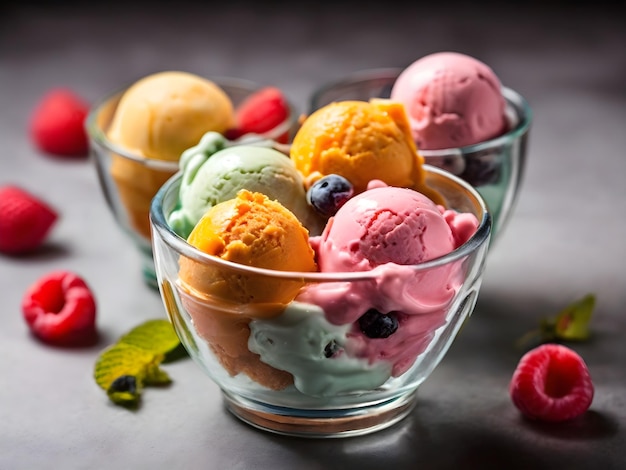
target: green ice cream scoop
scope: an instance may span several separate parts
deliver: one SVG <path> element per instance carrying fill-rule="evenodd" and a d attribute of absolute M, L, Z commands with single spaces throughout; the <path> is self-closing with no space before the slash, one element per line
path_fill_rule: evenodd
<path fill-rule="evenodd" d="M 279 151 L 268 146 L 243 144 L 228 146 L 228 142 L 221 134 L 209 133 L 204 136 L 198 145 L 185 151 L 181 157 L 181 170 L 183 174 L 181 182 L 178 207 L 171 214 L 168 221 L 174 231 L 182 237 L 187 238 L 199 220 L 209 208 L 221 202 L 235 198 L 238 191 L 244 189 L 265 194 L 271 199 L 278 201 L 297 216 L 304 225 L 316 232 L 319 221 L 312 208 L 308 205 L 302 177 L 289 157 Z"/>

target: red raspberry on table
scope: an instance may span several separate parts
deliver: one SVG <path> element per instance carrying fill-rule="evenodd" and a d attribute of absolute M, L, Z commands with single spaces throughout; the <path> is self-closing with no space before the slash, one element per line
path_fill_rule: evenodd
<path fill-rule="evenodd" d="M 249 133 L 262 134 L 270 131 L 287 120 L 290 110 L 286 99 L 282 92 L 276 87 L 265 87 L 255 92 L 245 99 L 236 109 L 236 117 L 237 127 L 227 133 L 227 138 L 231 139 L 235 139 Z M 288 132 L 274 139 L 282 143 L 287 143 L 288 133 Z"/>
<path fill-rule="evenodd" d="M 16 186 L 5 186 L 0 189 L 0 252 L 11 254 L 22 254 L 36 249 L 45 239 L 58 217 L 57 212 L 43 201 L 27 191 Z"/>
<path fill-rule="evenodd" d="M 581 357 L 574 351 L 562 345 L 552 344 L 544 344 L 526 353 L 521 359 L 515 371 L 509 386 L 510 395 L 515 406 L 527 417 L 533 419 L 556 422 L 569 420 L 577 417 L 584 413 L 590 406 L 594 395 L 594 387 L 587 366 Z"/>
<path fill-rule="evenodd" d="M 31 135 L 37 147 L 47 153 L 62 156 L 86 156 L 88 152 L 88 141 L 84 123 L 90 106 L 73 92 L 67 89 L 60 88 L 52 90 L 45 95 L 36 108 L 32 116 L 30 127 Z"/>
<path fill-rule="evenodd" d="M 96 336 L 95 322 L 96 318 L 96 304 L 93 294 L 84 280 L 74 273 L 66 271 L 54 271 L 42 277 L 27 289 L 22 301 L 22 310 L 24 318 L 32 332 L 44 342 L 62 345 L 83 344 L 91 342 Z"/>

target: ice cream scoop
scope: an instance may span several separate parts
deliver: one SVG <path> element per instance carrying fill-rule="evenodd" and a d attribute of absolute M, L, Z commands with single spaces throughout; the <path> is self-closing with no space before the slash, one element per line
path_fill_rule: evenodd
<path fill-rule="evenodd" d="M 235 267 L 202 264 L 190 258 L 181 257 L 179 276 L 183 303 L 192 317 L 198 333 L 207 341 L 224 367 L 232 376 L 242 372 L 269 388 L 283 388 L 292 382 L 291 375 L 260 362 L 259 356 L 248 350 L 249 322 L 255 318 L 271 318 L 279 315 L 302 287 L 303 282 L 296 279 L 272 279 L 240 272 Z M 219 203 L 209 209 L 190 234 L 187 242 L 203 252 L 233 263 L 274 270 L 309 272 L 317 270 L 313 251 L 308 242 L 308 233 L 295 216 L 277 201 L 273 201 L 263 194 L 241 190 L 234 199 Z M 237 314 L 227 313 L 236 305 Z"/>
<path fill-rule="evenodd" d="M 234 125 L 234 111 L 230 98 L 213 82 L 190 73 L 174 71 L 167 71 L 150 75 L 134 83 L 122 95 L 107 132 L 107 136 L 111 143 L 131 155 L 159 161 L 178 161 L 183 151 L 197 144 L 201 137 L 208 131 L 224 132 Z M 151 238 L 148 218 L 150 201 L 160 186 L 171 176 L 172 172 L 150 167 L 143 161 L 115 155 L 109 170 L 119 190 L 119 197 L 126 208 L 130 223 L 144 238 Z"/>
<path fill-rule="evenodd" d="M 400 73 L 391 90 L 391 99 L 403 104 L 406 108 L 412 134 L 419 150 L 431 150 L 462 147 L 491 139 L 504 133 L 508 128 L 505 112 L 506 103 L 502 93 L 500 80 L 489 66 L 479 60 L 464 54 L 453 52 L 440 52 L 425 56 L 415 61 Z"/>
<path fill-rule="evenodd" d="M 404 265 L 418 264 L 448 253 L 454 249 L 456 244 L 452 231 L 440 208 L 424 195 L 408 188 L 386 187 L 376 187 L 349 200 L 329 222 L 320 238 L 316 242 L 318 249 L 320 270 L 324 272 L 348 272 L 368 270 L 388 262 Z"/>
<path fill-rule="evenodd" d="M 229 143 L 221 134 L 210 132 L 205 134 L 198 145 L 183 152 L 180 163 L 183 174 L 180 190 L 179 207 L 170 215 L 169 222 L 176 232 L 184 238 L 188 237 L 194 227 L 209 208 L 219 203 L 235 198 L 239 190 L 243 189 L 264 194 L 273 200 L 277 200 L 288 209 L 309 229 L 318 234 L 323 220 L 307 205 L 303 179 L 288 156 L 272 148 L 261 145 L 237 145 L 226 148 Z"/>
<path fill-rule="evenodd" d="M 294 215 L 277 201 L 271 200 L 263 194 L 243 190 L 238 193 L 236 198 L 218 204 L 210 208 L 191 232 L 187 242 L 203 252 L 234 263 L 283 271 L 317 271 L 313 252 L 308 240 L 308 232 Z M 234 271 L 218 268 L 199 271 L 193 268 L 198 265 L 189 259 L 181 259 L 180 276 L 185 282 L 206 295 L 241 303 L 286 303 L 292 300 L 300 286 L 298 282 L 287 280 L 275 286 L 268 286 L 265 281 L 260 281 L 254 276 L 246 276 Z"/>
<path fill-rule="evenodd" d="M 232 102 L 223 90 L 210 80 L 185 72 L 167 71 L 150 75 L 134 83 L 124 94 L 119 103 L 107 134 L 110 140 L 132 153 L 153 159 L 178 161 L 183 151 L 197 144 L 202 136 L 210 130 L 222 133 L 234 126 L 235 120 Z"/>
<path fill-rule="evenodd" d="M 461 214 L 437 205 L 422 194 L 408 188 L 388 187 L 379 185 L 354 197 L 344 204 L 330 220 L 321 236 L 312 239 L 320 272 L 353 272 L 375 270 L 381 273 L 373 282 L 356 282 L 331 285 L 308 286 L 297 296 L 298 301 L 321 306 L 329 322 L 336 325 L 352 325 L 344 350 L 350 357 L 367 358 L 371 363 L 386 361 L 392 365 L 392 374 L 396 376 L 405 372 L 427 346 L 438 328 L 446 322 L 445 314 L 464 278 L 460 263 L 452 263 L 429 271 L 417 273 L 410 266 L 429 261 L 449 253 L 467 241 L 477 229 L 478 221 L 473 214 Z"/>
<path fill-rule="evenodd" d="M 343 101 L 331 103 L 317 110 L 305 119 L 293 140 L 290 155 L 298 170 L 307 178 L 318 174 L 322 175 L 337 174 L 346 178 L 351 182 L 356 193 L 364 191 L 371 180 L 378 179 L 392 186 L 406 187 L 422 191 L 434 200 L 441 201 L 440 196 L 434 191 L 427 187 L 424 181 L 423 158 L 419 155 L 412 139 L 408 120 L 403 106 L 388 100 L 375 99 L 370 101 Z"/>
<path fill-rule="evenodd" d="M 291 302 L 280 316 L 269 319 L 254 320 L 249 323 L 251 333 L 248 342 L 249 350 L 262 356 L 262 362 L 292 374 L 295 387 L 304 394 L 315 396 L 334 396 L 338 394 L 373 389 L 383 384 L 391 376 L 391 366 L 388 362 L 380 361 L 373 363 L 366 358 L 350 357 L 343 352 L 351 325 L 333 325 L 325 318 L 324 311 L 317 306 L 299 302 Z"/>

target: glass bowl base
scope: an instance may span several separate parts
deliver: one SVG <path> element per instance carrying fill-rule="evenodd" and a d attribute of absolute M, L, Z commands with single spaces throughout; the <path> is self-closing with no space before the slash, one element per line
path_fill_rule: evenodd
<path fill-rule="evenodd" d="M 321 410 L 310 410 L 296 409 L 270 405 L 251 400 L 222 391 L 224 400 L 227 409 L 238 418 L 250 425 L 259 429 L 288 436 L 315 438 L 339 438 L 365 435 L 385 429 L 397 423 L 407 416 L 414 409 L 416 402 L 416 391 L 386 401 L 367 406 L 356 408 Z"/>

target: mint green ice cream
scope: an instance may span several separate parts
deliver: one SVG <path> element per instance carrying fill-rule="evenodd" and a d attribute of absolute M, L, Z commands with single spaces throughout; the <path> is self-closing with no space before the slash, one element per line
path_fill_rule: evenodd
<path fill-rule="evenodd" d="M 314 233 L 318 230 L 319 221 L 317 216 L 306 202 L 306 195 L 302 177 L 289 157 L 261 142 L 259 145 L 233 145 L 219 133 L 209 132 L 203 136 L 198 145 L 187 150 L 181 155 L 180 166 L 183 173 L 180 187 L 178 207 L 171 214 L 168 221 L 173 230 L 183 238 L 187 238 L 199 220 L 209 208 L 221 202 L 235 198 L 238 191 L 245 188 L 250 191 L 263 193 L 271 199 L 276 200 L 296 215 L 300 221 Z"/>
<path fill-rule="evenodd" d="M 383 384 L 391 376 L 392 364 L 385 361 L 379 361 L 372 364 L 366 359 L 348 357 L 343 350 L 347 333 L 352 325 L 333 325 L 327 321 L 321 308 L 311 304 L 294 301 L 289 304 L 281 315 L 275 318 L 251 321 L 249 325 L 251 332 L 248 342 L 249 351 L 260 355 L 262 361 L 276 368 L 290 372 L 294 377 L 294 385 L 302 393 L 314 396 L 333 396 L 338 394 L 371 390 Z"/>

